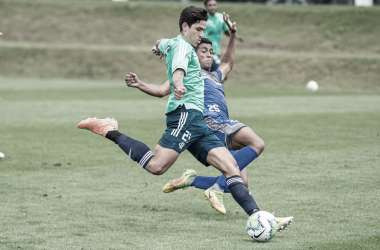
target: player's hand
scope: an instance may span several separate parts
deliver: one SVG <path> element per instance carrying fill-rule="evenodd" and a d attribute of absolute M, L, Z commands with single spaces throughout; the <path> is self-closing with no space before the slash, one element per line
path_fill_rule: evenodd
<path fill-rule="evenodd" d="M 181 100 L 183 98 L 187 91 L 186 87 L 177 87 L 176 89 L 175 87 L 174 93 L 174 97 L 179 100 Z"/>
<path fill-rule="evenodd" d="M 232 23 L 229 18 L 229 15 L 224 12 L 223 13 L 223 19 L 227 25 L 231 33 L 235 33 L 237 30 L 236 26 L 236 22 Z"/>
<path fill-rule="evenodd" d="M 141 83 L 136 74 L 131 72 L 130 72 L 129 76 L 128 73 L 125 78 L 126 83 L 128 87 L 130 87 L 139 88 L 139 87 Z"/>
<path fill-rule="evenodd" d="M 153 46 L 151 50 L 151 52 L 157 56 L 159 56 L 159 60 L 160 59 L 162 60 L 164 56 L 164 54 L 159 50 L 158 50 L 156 46 Z"/>

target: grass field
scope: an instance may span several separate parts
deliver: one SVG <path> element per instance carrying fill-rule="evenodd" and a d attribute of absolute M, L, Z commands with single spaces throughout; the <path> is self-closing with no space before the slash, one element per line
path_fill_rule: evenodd
<path fill-rule="evenodd" d="M 90 132 L 76 129 L 78 122 L 87 117 L 116 117 L 121 131 L 144 142 L 153 149 L 166 128 L 164 112 L 167 98 L 157 99 L 144 95 L 137 90 L 127 88 L 123 80 L 126 73 L 133 70 L 145 81 L 160 83 L 166 79 L 165 63 L 155 59 L 148 51 L 157 38 L 176 36 L 178 16 L 185 3 L 114 3 L 107 1 L 0 0 L 0 30 L 4 35 L 0 42 L 0 151 L 6 155 L 0 162 L 0 249 L 289 249 L 378 249 L 380 244 L 379 210 L 380 206 L 380 45 L 380 8 L 358 8 L 338 6 L 267 6 L 251 4 L 219 4 L 219 11 L 227 10 L 247 41 L 237 44 L 235 67 L 225 86 L 230 116 L 250 126 L 265 141 L 266 149 L 248 168 L 250 188 L 261 210 L 275 211 L 278 216 L 295 216 L 294 222 L 287 231 L 277 234 L 269 243 L 256 243 L 250 239 L 245 230 L 247 216 L 229 194 L 225 194 L 226 216 L 216 213 L 203 196 L 202 190 L 191 188 L 164 195 L 161 188 L 167 181 L 178 177 L 188 168 L 194 168 L 199 175 L 220 175 L 213 167 L 205 168 L 188 153 L 184 152 L 174 166 L 163 176 L 153 176 L 132 161 L 113 143 Z M 308 80 L 317 80 L 321 90 L 312 94 L 304 89 Z M 227 41 L 224 37 L 223 49 Z"/>
<path fill-rule="evenodd" d="M 226 92 L 232 118 L 240 120 L 254 129 L 267 143 L 263 154 L 248 167 L 250 188 L 262 210 L 276 211 L 278 216 L 294 215 L 295 220 L 291 227 L 265 244 L 252 242 L 244 229 L 247 217 L 229 194 L 225 195 L 225 204 L 228 211 L 225 216 L 216 213 L 204 198 L 201 190 L 192 188 L 170 194 L 162 193 L 161 188 L 169 180 L 179 177 L 186 168 L 194 168 L 199 175 L 219 175 L 212 167 L 206 168 L 195 161 L 190 154 L 184 153 L 176 164 L 163 176 L 153 176 L 134 163 L 113 143 L 90 132 L 76 129 L 77 122 L 89 116 L 118 118 L 121 132 L 146 142 L 153 149 L 165 128 L 164 111 L 167 99 L 156 99 L 143 95 L 137 90 L 127 88 L 122 81 L 108 81 L 2 78 L 0 82 L 2 101 L 0 107 L 0 150 L 7 156 L 0 161 L 0 249 L 75 249 L 308 249 L 377 249 L 380 243 L 378 217 L 380 190 L 380 164 L 379 95 L 367 93 L 319 92 L 312 94 L 302 90 L 275 90 L 233 86 L 227 81 Z"/>

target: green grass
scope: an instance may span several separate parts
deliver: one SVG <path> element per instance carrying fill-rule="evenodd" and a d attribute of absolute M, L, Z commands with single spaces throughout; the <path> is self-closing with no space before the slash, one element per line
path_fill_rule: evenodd
<path fill-rule="evenodd" d="M 380 9 L 333 6 L 265 6 L 249 4 L 219 4 L 219 11 L 226 10 L 238 25 L 239 32 L 247 41 L 237 45 L 236 65 L 225 86 L 231 117 L 249 125 L 266 143 L 265 152 L 248 167 L 250 188 L 262 210 L 276 211 L 278 216 L 295 215 L 295 221 L 289 229 L 266 244 L 253 243 L 245 231 L 246 216 L 230 195 L 225 195 L 226 216 L 217 214 L 203 197 L 201 190 L 191 188 L 169 194 L 162 193 L 161 188 L 169 180 L 179 177 L 186 168 L 193 168 L 201 175 L 217 176 L 218 172 L 213 167 L 205 168 L 188 153 L 184 153 L 172 168 L 163 176 L 150 175 L 129 159 L 116 145 L 101 137 L 76 128 L 77 122 L 88 117 L 117 117 L 121 131 L 144 142 L 153 149 L 166 128 L 164 112 L 167 99 L 154 99 L 124 85 L 123 78 L 126 73 L 133 70 L 145 81 L 160 83 L 166 79 L 164 62 L 154 60 L 148 51 L 157 38 L 177 36 L 177 17 L 186 4 L 172 3 L 114 3 L 107 1 L 0 0 L 1 32 L 5 33 L 0 43 L 0 150 L 7 156 L 0 160 L 0 249 L 179 249 L 377 249 L 380 243 L 378 217 L 380 190 L 379 69 L 380 65 L 379 28 Z M 317 93 L 305 92 L 304 87 L 308 80 L 315 80 L 321 85 Z"/>
<path fill-rule="evenodd" d="M 246 216 L 229 194 L 225 195 L 225 204 L 228 211 L 225 216 L 217 214 L 202 196 L 202 191 L 194 188 L 169 194 L 162 193 L 161 188 L 169 180 L 179 177 L 186 168 L 194 168 L 199 175 L 219 175 L 213 167 L 205 168 L 187 153 L 183 154 L 172 168 L 164 176 L 153 176 L 134 163 L 113 143 L 90 132 L 76 129 L 77 122 L 89 116 L 117 118 L 122 132 L 146 142 L 152 149 L 165 130 L 165 99 L 155 99 L 144 95 L 137 90 L 127 88 L 122 82 L 110 81 L 3 78 L 0 82 L 1 89 L 0 120 L 0 151 L 6 155 L 0 162 L 0 249 L 68 249 L 250 249 L 377 249 L 380 243 L 378 217 L 380 190 L 380 144 L 379 115 L 380 96 L 375 93 L 336 92 L 322 91 L 311 93 L 302 90 L 264 89 L 235 85 L 233 81 L 226 82 L 226 93 L 231 117 L 247 124 L 266 141 L 266 150 L 248 167 L 250 188 L 262 210 L 276 211 L 278 216 L 294 215 L 295 220 L 290 228 L 264 244 L 252 242 L 245 230 Z"/>

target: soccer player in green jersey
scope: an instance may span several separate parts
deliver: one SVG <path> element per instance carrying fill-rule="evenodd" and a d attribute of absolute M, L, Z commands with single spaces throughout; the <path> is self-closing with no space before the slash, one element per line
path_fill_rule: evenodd
<path fill-rule="evenodd" d="M 198 58 L 194 48 L 200 44 L 203 33 L 206 28 L 207 13 L 205 9 L 189 6 L 182 11 L 179 22 L 180 34 L 174 39 L 159 39 L 152 50 L 156 55 L 166 56 L 167 71 L 171 88 L 166 113 L 167 129 L 159 141 L 153 154 L 147 145 L 118 131 L 118 125 L 116 119 L 102 119 L 90 118 L 79 123 L 78 127 L 82 129 L 88 129 L 113 141 L 133 160 L 139 163 L 144 169 L 153 174 L 160 175 L 166 172 L 174 163 L 182 152 L 187 149 L 198 161 L 207 166 L 212 165 L 225 175 L 228 187 L 234 199 L 245 211 L 249 216 L 260 210 L 249 191 L 245 186 L 240 175 L 240 171 L 235 160 L 222 143 L 207 126 L 203 118 L 204 83 Z M 213 194 L 210 194 L 209 200 Z"/>
<path fill-rule="evenodd" d="M 204 5 L 208 12 L 209 16 L 206 26 L 206 30 L 204 34 L 204 37 L 212 41 L 213 51 L 213 62 L 211 67 L 211 71 L 217 70 L 221 63 L 220 54 L 220 48 L 222 36 L 222 32 L 229 37 L 231 35 L 230 31 L 223 19 L 223 13 L 216 13 L 217 7 L 217 0 L 204 0 Z M 242 36 L 236 35 L 235 38 L 242 42 L 245 40 Z"/>

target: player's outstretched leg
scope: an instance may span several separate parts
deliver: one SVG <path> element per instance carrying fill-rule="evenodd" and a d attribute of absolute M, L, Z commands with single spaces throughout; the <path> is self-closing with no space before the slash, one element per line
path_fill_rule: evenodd
<path fill-rule="evenodd" d="M 179 156 L 179 153 L 172 149 L 162 147 L 159 145 L 156 146 L 154 154 L 147 145 L 140 141 L 134 139 L 118 131 L 118 125 L 116 119 L 105 119 L 89 118 L 79 123 L 77 128 L 90 130 L 97 134 L 101 135 L 112 141 L 116 144 L 134 161 L 138 163 L 147 171 L 155 175 L 160 175 L 164 173 L 172 166 Z"/>
<path fill-rule="evenodd" d="M 196 179 L 196 172 L 192 169 L 188 169 L 188 170 L 183 173 L 183 174 L 179 179 L 168 182 L 163 188 L 163 192 L 166 193 L 174 192 L 176 190 L 180 189 L 184 189 L 191 185 L 191 184 L 194 180 L 195 177 Z"/>
<path fill-rule="evenodd" d="M 120 148 L 133 160 L 137 162 L 144 168 L 145 168 L 154 155 L 153 154 L 148 146 L 141 142 L 121 133 L 117 130 L 118 128 L 118 124 L 116 119 L 105 119 L 89 118 L 78 123 L 78 128 L 82 129 L 86 129 L 91 131 L 99 135 L 103 136 L 119 145 Z"/>

